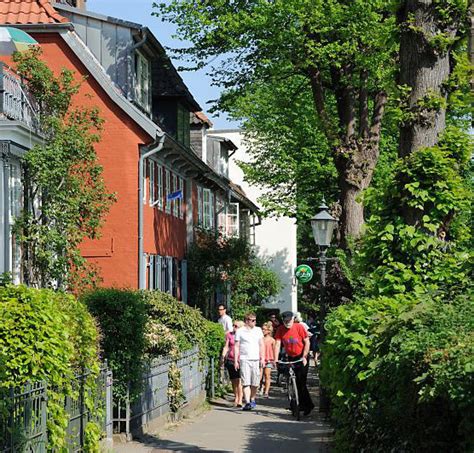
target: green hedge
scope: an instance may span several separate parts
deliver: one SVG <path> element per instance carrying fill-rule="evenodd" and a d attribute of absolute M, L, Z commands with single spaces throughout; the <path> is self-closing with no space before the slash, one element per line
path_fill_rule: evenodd
<path fill-rule="evenodd" d="M 123 289 L 117 289 L 101 288 L 85 294 L 82 298 L 98 321 L 101 333 L 101 347 L 103 355 L 114 374 L 114 395 L 119 398 L 126 399 L 128 383 L 130 383 L 130 394 L 132 399 L 140 393 L 140 381 L 143 369 L 143 360 L 147 345 L 145 335 L 148 318 L 148 304 L 139 291 Z"/>
<path fill-rule="evenodd" d="M 333 406 L 332 414 L 337 423 L 336 438 L 339 451 L 395 451 L 418 452 L 442 451 L 465 452 L 474 450 L 474 317 L 473 290 L 467 294 L 458 296 L 451 302 L 436 300 L 427 296 L 420 298 L 401 296 L 371 299 L 340 307 L 330 314 L 327 324 L 327 342 L 323 349 L 324 358 L 321 375 L 323 383 L 330 391 Z"/>
<path fill-rule="evenodd" d="M 48 430 L 49 448 L 61 451 L 65 444 L 66 427 L 68 420 L 64 407 L 64 397 L 69 396 L 76 396 L 77 389 L 73 386 L 74 374 L 88 368 L 91 373 L 85 384 L 87 391 L 93 393 L 95 389 L 95 380 L 99 371 L 98 336 L 95 322 L 82 303 L 78 302 L 73 296 L 47 290 L 41 290 L 19 286 L 7 285 L 0 288 L 0 346 L 1 370 L 0 389 L 6 390 L 10 387 L 20 388 L 28 382 L 48 381 Z M 93 406 L 93 401 L 89 399 L 85 402 L 93 412 L 97 410 Z"/>
<path fill-rule="evenodd" d="M 99 289 L 85 295 L 84 300 L 98 320 L 102 334 L 102 347 L 103 353 L 114 373 L 115 388 L 119 397 L 125 397 L 129 382 L 132 400 L 141 393 L 140 385 L 143 367 L 148 359 L 162 355 L 171 355 L 174 359 L 182 352 L 195 346 L 199 346 L 201 357 L 205 358 L 211 355 L 218 358 L 224 343 L 224 332 L 220 325 L 207 321 L 198 310 L 180 302 L 168 294 L 157 291 L 141 291 L 121 289 Z M 169 389 L 169 393 L 179 394 L 180 388 Z M 174 374 L 173 381 L 178 387 L 179 381 Z M 178 403 L 173 401 L 172 407 L 179 407 Z"/>

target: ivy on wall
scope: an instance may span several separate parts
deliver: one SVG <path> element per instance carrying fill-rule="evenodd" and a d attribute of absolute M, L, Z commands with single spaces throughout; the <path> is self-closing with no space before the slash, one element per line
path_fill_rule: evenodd
<path fill-rule="evenodd" d="M 40 127 L 44 138 L 42 143 L 27 151 L 23 159 L 24 203 L 23 210 L 15 225 L 15 232 L 22 247 L 23 273 L 24 282 L 31 286 L 79 290 L 97 281 L 98 275 L 93 266 L 80 255 L 79 246 L 84 238 L 97 238 L 105 216 L 115 196 L 107 191 L 94 147 L 99 141 L 103 121 L 97 109 L 84 107 L 77 98 L 82 81 L 78 81 L 73 71 L 64 69 L 57 76 L 41 58 L 42 51 L 38 46 L 22 53 L 16 52 L 13 57 L 17 72 L 24 79 L 28 89 L 37 102 Z"/>

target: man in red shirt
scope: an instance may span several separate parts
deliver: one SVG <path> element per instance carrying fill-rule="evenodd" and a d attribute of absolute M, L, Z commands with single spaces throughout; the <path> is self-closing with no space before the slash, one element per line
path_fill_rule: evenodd
<path fill-rule="evenodd" d="M 275 336 L 275 357 L 278 358 L 282 344 L 288 357 L 288 361 L 294 361 L 302 359 L 302 362 L 295 364 L 294 368 L 301 410 L 307 415 L 313 410 L 314 406 L 307 387 L 307 376 L 309 367 L 308 356 L 310 345 L 309 337 L 305 328 L 299 323 L 294 323 L 294 313 L 290 312 L 285 312 L 282 314 L 283 324 L 278 327 Z"/>

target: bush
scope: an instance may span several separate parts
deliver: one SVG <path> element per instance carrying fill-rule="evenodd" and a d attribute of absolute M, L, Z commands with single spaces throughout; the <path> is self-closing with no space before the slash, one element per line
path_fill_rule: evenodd
<path fill-rule="evenodd" d="M 73 296 L 47 290 L 41 290 L 19 286 L 6 285 L 0 288 L 0 357 L 2 363 L 1 370 L 0 389 L 6 390 L 10 387 L 20 388 L 28 382 L 48 381 L 48 428 L 49 448 L 61 450 L 65 444 L 66 428 L 68 420 L 64 407 L 64 398 L 68 396 L 75 397 L 77 391 L 73 385 L 74 374 L 86 369 L 90 370 L 90 375 L 85 383 L 86 391 L 92 394 L 95 390 L 95 379 L 99 372 L 98 349 L 98 334 L 94 320 L 84 305 L 76 300 Z M 93 413 L 97 412 L 90 397 L 85 403 Z"/>
<path fill-rule="evenodd" d="M 338 423 L 337 440 L 339 451 L 404 451 L 408 452 L 449 451 L 457 452 L 472 451 L 474 444 L 474 309 L 472 290 L 467 294 L 458 296 L 451 302 L 425 297 L 418 299 L 402 296 L 366 300 L 339 308 L 329 316 L 327 324 L 328 336 L 323 351 L 327 359 L 323 361 L 322 382 L 330 391 L 333 404 L 333 415 Z"/>
<path fill-rule="evenodd" d="M 132 400 L 140 395 L 143 369 L 148 360 L 158 356 L 170 355 L 175 361 L 181 353 L 198 345 L 201 358 L 205 359 L 210 354 L 218 358 L 225 340 L 222 326 L 206 320 L 199 311 L 180 302 L 168 294 L 157 291 L 142 291 L 119 289 L 99 289 L 85 295 L 84 299 L 92 312 L 98 319 L 102 335 L 102 346 L 104 357 L 109 360 L 109 365 L 114 373 L 115 391 L 119 398 L 125 398 L 128 385 Z M 173 364 L 170 369 L 168 395 L 170 406 L 173 412 L 178 410 L 183 399 L 178 367 Z"/>
<path fill-rule="evenodd" d="M 130 396 L 133 400 L 140 392 L 140 385 L 143 369 L 143 361 L 147 345 L 145 335 L 148 318 L 148 304 L 138 291 L 122 289 L 98 289 L 84 295 L 83 299 L 91 312 L 98 320 L 101 332 L 101 345 L 102 351 L 114 375 L 114 393 L 118 398 L 125 399 L 129 382 L 130 384 Z"/>

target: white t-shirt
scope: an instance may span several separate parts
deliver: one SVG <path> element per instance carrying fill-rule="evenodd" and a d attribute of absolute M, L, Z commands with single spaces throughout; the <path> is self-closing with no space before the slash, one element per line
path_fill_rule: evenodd
<path fill-rule="evenodd" d="M 260 327 L 249 328 L 245 326 L 238 329 L 235 335 L 235 342 L 239 342 L 240 350 L 240 359 L 249 360 L 260 360 L 260 341 L 263 337 L 263 333 Z"/>
<path fill-rule="evenodd" d="M 232 321 L 231 317 L 226 314 L 226 315 L 221 316 L 218 320 L 218 324 L 219 323 L 223 326 L 224 332 L 231 332 L 233 329 Z"/>

